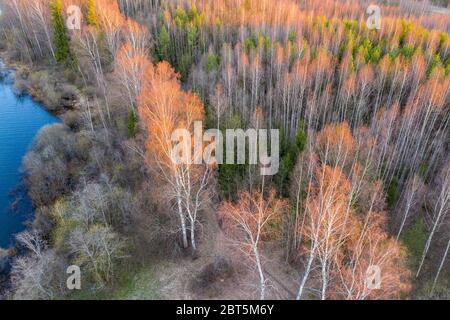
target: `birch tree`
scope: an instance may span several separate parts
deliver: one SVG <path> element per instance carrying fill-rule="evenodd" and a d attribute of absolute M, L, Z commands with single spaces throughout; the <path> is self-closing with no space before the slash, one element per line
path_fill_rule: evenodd
<path fill-rule="evenodd" d="M 275 191 L 272 189 L 266 199 L 262 193 L 256 191 L 251 194 L 248 192 L 244 192 L 239 195 L 237 203 L 225 202 L 220 206 L 219 211 L 220 216 L 223 221 L 223 225 L 226 232 L 237 249 L 250 259 L 254 265 L 258 275 L 259 281 L 259 296 L 261 300 L 265 299 L 267 288 L 267 278 L 264 269 L 264 263 L 262 249 L 264 241 L 270 237 L 269 225 L 275 221 L 283 211 L 288 210 L 288 205 L 284 200 L 275 198 Z"/>

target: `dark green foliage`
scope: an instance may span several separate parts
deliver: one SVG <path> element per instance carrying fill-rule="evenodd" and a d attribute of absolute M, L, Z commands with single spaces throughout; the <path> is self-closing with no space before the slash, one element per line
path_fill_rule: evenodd
<path fill-rule="evenodd" d="M 303 124 L 302 124 L 299 129 L 295 139 L 290 139 L 283 134 L 282 133 L 281 150 L 280 149 L 281 158 L 279 171 L 275 177 L 274 181 L 278 191 L 280 195 L 284 196 L 288 196 L 288 190 L 290 175 L 295 165 L 297 160 L 298 154 L 304 150 L 306 144 L 306 140 L 307 136 Z"/>
<path fill-rule="evenodd" d="M 237 190 L 240 190 L 243 186 L 242 182 L 244 178 L 246 170 L 246 165 L 242 164 L 223 164 L 219 166 L 218 185 L 220 194 L 227 199 L 233 199 L 237 194 Z"/>
<path fill-rule="evenodd" d="M 381 55 L 381 48 L 378 44 L 370 49 L 370 61 L 376 64 L 380 61 Z"/>
<path fill-rule="evenodd" d="M 128 131 L 128 136 L 129 138 L 133 138 L 136 136 L 138 129 L 138 125 L 137 127 L 138 122 L 138 118 L 136 112 L 132 109 L 129 110 L 127 125 Z"/>
<path fill-rule="evenodd" d="M 408 59 L 412 59 L 413 56 L 415 52 L 415 48 L 414 45 L 408 44 L 409 45 L 405 45 L 401 50 L 401 53 L 404 57 Z"/>
<path fill-rule="evenodd" d="M 199 28 L 203 23 L 204 21 L 204 15 L 199 12 L 194 3 L 190 8 L 188 13 L 189 21 L 194 25 Z"/>
<path fill-rule="evenodd" d="M 356 33 L 358 30 L 358 21 L 354 20 L 344 19 L 343 21 L 344 23 L 344 27 L 347 32 L 351 32 Z"/>
<path fill-rule="evenodd" d="M 439 66 L 442 65 L 441 59 L 439 54 L 435 54 L 431 60 L 429 65 L 428 68 L 427 72 L 427 76 L 430 77 L 435 69 Z"/>
<path fill-rule="evenodd" d="M 389 56 L 391 60 L 395 60 L 401 52 L 401 49 L 397 48 L 399 47 L 396 47 L 392 48 L 389 52 Z"/>
<path fill-rule="evenodd" d="M 297 40 L 297 33 L 294 31 L 290 31 L 288 35 L 288 42 L 295 43 Z"/>
<path fill-rule="evenodd" d="M 266 51 L 270 49 L 272 45 L 272 40 L 269 36 L 262 34 L 261 33 L 259 41 L 263 46 L 264 50 L 266 50 Z"/>
<path fill-rule="evenodd" d="M 361 44 L 358 49 L 358 52 L 363 54 L 366 63 L 370 63 L 371 62 L 377 64 L 379 61 L 381 57 L 381 48 L 380 44 L 372 43 L 369 38 L 366 37 Z"/>
<path fill-rule="evenodd" d="M 70 41 L 68 33 L 64 21 L 62 2 L 61 0 L 54 0 L 51 4 L 51 11 L 53 30 L 54 34 L 53 36 L 53 40 L 55 48 L 55 57 L 57 62 L 61 64 L 69 65 L 73 61 L 73 57 L 70 48 Z"/>
<path fill-rule="evenodd" d="M 177 71 L 180 73 L 182 81 L 185 81 L 188 75 L 190 69 L 193 63 L 193 56 L 189 52 L 185 52 L 181 57 L 181 58 L 178 65 Z"/>
<path fill-rule="evenodd" d="M 389 209 L 393 209 L 395 206 L 397 202 L 399 196 L 398 189 L 398 182 L 397 178 L 394 178 L 391 182 L 387 190 L 387 204 Z"/>
<path fill-rule="evenodd" d="M 171 49 L 171 43 L 170 36 L 165 25 L 162 25 L 159 32 L 158 40 L 158 44 L 156 49 L 157 53 L 157 57 L 159 61 L 171 61 L 170 57 Z"/>
<path fill-rule="evenodd" d="M 439 36 L 439 44 L 438 48 L 440 49 L 444 49 L 445 51 L 445 45 L 448 40 L 449 36 L 449 34 L 444 32 L 441 32 Z"/>
<path fill-rule="evenodd" d="M 298 132 L 296 136 L 296 147 L 298 148 L 298 152 L 303 152 L 306 146 L 307 136 L 304 124 L 302 123 Z"/>
<path fill-rule="evenodd" d="M 181 76 L 182 81 L 186 81 L 190 68 L 196 62 L 196 57 L 200 57 L 205 50 L 205 47 L 200 40 L 200 33 L 204 20 L 204 15 L 199 12 L 195 5 L 190 7 L 187 11 L 184 7 L 179 5 L 175 10 L 171 9 L 172 16 L 177 30 L 173 30 L 170 34 L 163 19 L 161 22 L 161 26 L 158 34 L 155 52 L 156 59 L 160 61 L 164 60 L 169 62 Z"/>
<path fill-rule="evenodd" d="M 294 157 L 295 153 L 291 151 L 287 151 L 281 158 L 279 170 L 276 176 L 275 177 L 275 183 L 278 191 L 280 195 L 285 195 L 287 191 L 287 183 L 285 183 L 289 180 L 289 176 L 295 164 L 295 159 Z"/>
<path fill-rule="evenodd" d="M 414 223 L 411 227 L 406 230 L 401 238 L 408 250 L 409 260 L 411 266 L 416 266 L 420 260 L 422 253 L 426 240 L 426 232 L 424 224 L 423 219 L 420 219 Z"/>
<path fill-rule="evenodd" d="M 209 54 L 208 57 L 206 68 L 208 72 L 217 71 L 219 70 L 220 66 L 220 58 L 218 55 L 214 54 Z"/>
<path fill-rule="evenodd" d="M 418 173 L 422 179 L 426 182 L 428 182 L 428 177 L 429 165 L 428 167 L 427 163 L 423 163 L 419 166 L 418 170 Z"/>
<path fill-rule="evenodd" d="M 189 25 L 187 28 L 187 36 L 188 44 L 190 49 L 193 50 L 197 47 L 199 43 L 199 39 L 200 31 L 198 26 L 194 25 Z"/>
<path fill-rule="evenodd" d="M 218 186 L 220 194 L 227 199 L 233 199 L 237 195 L 237 191 L 242 189 L 244 187 L 243 183 L 246 172 L 247 166 L 246 164 L 223 164 L 219 165 L 218 176 Z M 224 127 L 227 129 L 235 129 L 243 127 L 243 123 L 240 115 L 236 114 L 224 123 Z M 225 161 L 226 158 L 226 150 L 224 150 L 223 156 Z M 226 136 L 224 136 L 224 145 L 226 145 Z"/>
<path fill-rule="evenodd" d="M 198 28 L 203 24 L 204 19 L 204 15 L 199 13 L 199 12 L 195 5 L 194 5 L 189 8 L 188 14 L 186 11 L 183 7 L 179 6 L 178 5 L 173 15 L 173 17 L 176 25 L 179 29 L 184 30 L 188 28 L 186 27 L 193 26 L 194 26 Z"/>
<path fill-rule="evenodd" d="M 185 10 L 181 6 L 177 6 L 177 7 L 174 14 L 174 20 L 177 27 L 181 29 L 185 27 L 185 26 L 189 20 L 188 16 Z"/>
<path fill-rule="evenodd" d="M 253 35 L 251 35 L 245 39 L 244 44 L 245 49 L 248 54 L 251 50 L 252 50 L 258 47 L 258 40 L 256 36 L 252 34 Z"/>
<path fill-rule="evenodd" d="M 205 104 L 205 116 L 204 121 L 206 130 L 207 129 L 220 129 L 220 125 L 219 123 L 219 128 L 217 128 L 217 120 L 211 106 L 207 104 L 206 106 Z M 198 95 L 201 96 L 201 94 L 197 92 Z"/>
<path fill-rule="evenodd" d="M 448 76 L 450 73 L 450 56 L 447 60 L 447 62 L 444 70 L 445 76 Z"/>

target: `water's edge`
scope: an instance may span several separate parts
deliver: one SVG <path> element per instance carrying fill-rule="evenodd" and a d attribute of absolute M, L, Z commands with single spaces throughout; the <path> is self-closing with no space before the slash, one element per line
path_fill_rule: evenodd
<path fill-rule="evenodd" d="M 23 156 L 25 156 L 36 135 L 43 126 L 59 122 L 58 118 L 46 109 L 41 103 L 34 101 L 30 95 L 18 95 L 14 88 L 15 69 L 4 62 L 0 55 L 0 141 L 2 145 L 0 149 L 0 244 L 0 292 L 9 271 L 9 261 L 16 251 L 14 241 L 6 242 L 6 238 L 13 239 L 14 234 L 26 229 L 25 221 L 33 218 L 34 214 L 32 206 L 25 189 L 20 190 L 20 194 L 24 199 L 19 202 L 25 201 L 25 208 L 19 208 L 16 214 L 11 213 L 7 206 L 17 204 L 8 192 L 23 183 L 22 176 L 20 172 Z"/>

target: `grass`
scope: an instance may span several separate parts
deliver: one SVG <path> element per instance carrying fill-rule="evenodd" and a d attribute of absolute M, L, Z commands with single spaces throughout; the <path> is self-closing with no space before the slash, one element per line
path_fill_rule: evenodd
<path fill-rule="evenodd" d="M 116 290 L 112 298 L 119 300 L 155 300 L 160 299 L 159 290 L 159 285 L 158 281 L 155 277 L 155 274 L 153 268 L 144 269 L 134 274 L 129 274 L 126 278 L 122 286 Z"/>
<path fill-rule="evenodd" d="M 121 275 L 120 279 L 113 289 L 109 291 L 104 290 L 94 291 L 87 289 L 83 289 L 72 293 L 67 297 L 71 300 L 156 300 L 160 299 L 159 288 L 159 282 L 155 277 L 154 268 L 146 268 L 136 272 L 124 273 Z"/>
<path fill-rule="evenodd" d="M 395 206 L 398 200 L 399 195 L 398 188 L 398 182 L 396 178 L 394 178 L 387 189 L 387 205 L 389 209 L 393 209 Z"/>
<path fill-rule="evenodd" d="M 433 285 L 433 280 L 435 279 L 430 279 L 417 290 L 413 294 L 412 298 L 417 299 L 423 299 L 427 300 L 431 299 L 448 300 L 450 296 L 449 280 L 448 275 L 442 274 L 440 278 L 437 282 L 433 290 L 432 291 Z"/>
<path fill-rule="evenodd" d="M 418 219 L 412 226 L 406 230 L 401 238 L 402 241 L 408 250 L 408 258 L 410 266 L 414 267 L 417 266 L 420 260 L 424 246 L 426 241 L 426 237 L 427 237 L 424 224 L 423 219 Z"/>

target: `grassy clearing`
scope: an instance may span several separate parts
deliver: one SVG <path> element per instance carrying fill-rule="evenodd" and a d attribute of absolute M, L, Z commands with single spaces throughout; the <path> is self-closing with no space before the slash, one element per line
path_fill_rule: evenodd
<path fill-rule="evenodd" d="M 71 300 L 156 300 L 160 299 L 159 287 L 159 283 L 155 276 L 154 268 L 146 268 L 136 272 L 123 273 L 115 287 L 109 291 L 94 291 L 87 289 L 83 289 L 79 291 L 75 291 L 67 297 Z"/>
<path fill-rule="evenodd" d="M 144 269 L 134 274 L 129 274 L 127 278 L 121 287 L 117 289 L 112 297 L 113 299 L 122 300 L 155 300 L 160 299 L 159 288 L 159 281 L 155 277 L 155 273 L 152 267 L 147 269 Z"/>
<path fill-rule="evenodd" d="M 415 268 L 419 264 L 423 249 L 426 241 L 426 237 L 427 237 L 425 228 L 423 220 L 420 219 L 414 223 L 411 227 L 407 229 L 401 238 L 402 241 L 408 250 L 408 262 L 411 267 Z"/>

